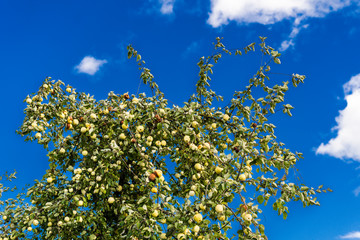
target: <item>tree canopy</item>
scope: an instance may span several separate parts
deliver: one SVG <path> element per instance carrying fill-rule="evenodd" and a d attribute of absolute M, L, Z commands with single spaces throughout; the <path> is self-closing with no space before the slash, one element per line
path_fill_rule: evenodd
<path fill-rule="evenodd" d="M 117 94 L 109 92 L 107 99 L 98 101 L 88 94 L 76 91 L 74 87 L 66 85 L 62 82 L 46 78 L 37 92 L 26 97 L 25 119 L 18 132 L 28 140 L 43 145 L 48 154 L 49 166 L 44 176 L 16 198 L 1 201 L 0 240 L 15 239 L 232 239 L 267 239 L 264 226 L 260 220 L 262 208 L 270 203 L 275 211 L 286 219 L 289 210 L 286 204 L 291 201 L 301 201 L 304 206 L 319 205 L 315 196 L 316 192 L 326 191 L 290 181 L 290 171 L 301 157 L 301 153 L 293 152 L 275 137 L 275 125 L 268 120 L 269 115 L 285 113 L 291 116 L 292 105 L 284 103 L 284 97 L 289 88 L 289 82 L 275 83 L 270 80 L 271 64 L 280 64 L 280 54 L 265 43 L 265 38 L 260 37 L 259 45 L 264 61 L 242 91 L 236 91 L 229 103 L 222 102 L 223 98 L 210 89 L 210 80 L 214 65 L 225 55 L 240 56 L 255 51 L 255 42 L 241 49 L 227 50 L 219 37 L 214 44 L 215 53 L 208 57 L 202 57 L 199 62 L 199 78 L 196 84 L 196 91 L 183 106 L 169 104 L 140 55 L 132 46 L 128 46 L 128 58 L 135 58 L 141 72 L 140 79 L 151 88 L 151 94 Z M 295 87 L 305 79 L 304 75 L 292 74 L 289 79 Z M 4 186 L 0 185 L 2 191 L 9 191 Z"/>

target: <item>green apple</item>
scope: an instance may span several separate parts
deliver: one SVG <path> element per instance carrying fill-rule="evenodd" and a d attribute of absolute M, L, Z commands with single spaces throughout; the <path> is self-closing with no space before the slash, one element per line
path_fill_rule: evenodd
<path fill-rule="evenodd" d="M 158 210 L 154 210 L 152 214 L 152 217 L 157 217 L 159 214 Z"/>
<path fill-rule="evenodd" d="M 244 174 L 240 174 L 239 179 L 241 181 L 245 181 L 246 179 L 246 175 Z"/>
<path fill-rule="evenodd" d="M 194 221 L 198 223 L 199 223 L 203 220 L 203 216 L 199 213 L 198 213 L 194 215 Z"/>
<path fill-rule="evenodd" d="M 108 203 L 111 204 L 115 202 L 115 199 L 113 197 L 109 197 L 108 199 Z"/>
<path fill-rule="evenodd" d="M 250 222 L 252 219 L 252 215 L 248 213 L 244 213 L 243 215 L 242 213 L 242 218 L 246 221 Z"/>
<path fill-rule="evenodd" d="M 122 140 L 126 139 L 126 135 L 123 133 L 122 132 L 119 136 L 120 139 Z"/>
<path fill-rule="evenodd" d="M 203 170 L 203 167 L 200 163 L 196 163 L 194 167 L 196 169 L 194 170 L 201 171 Z"/>
<path fill-rule="evenodd" d="M 220 174 L 223 170 L 224 169 L 218 166 L 216 166 L 215 171 L 217 174 Z"/>
<path fill-rule="evenodd" d="M 185 239 L 185 234 L 181 233 L 177 235 L 177 239 L 180 240 L 181 239 Z"/>
<path fill-rule="evenodd" d="M 159 177 L 163 176 L 163 174 L 161 170 L 155 170 L 154 173 L 157 177 Z"/>
<path fill-rule="evenodd" d="M 228 121 L 230 118 L 228 114 L 224 114 L 223 116 L 223 120 L 226 121 Z"/>
<path fill-rule="evenodd" d="M 142 133 L 144 130 L 144 126 L 140 125 L 141 126 L 137 126 L 136 129 L 138 132 Z"/>
<path fill-rule="evenodd" d="M 216 204 L 215 211 L 218 213 L 222 213 L 224 210 L 224 206 L 222 204 L 218 204 L 217 206 Z"/>
<path fill-rule="evenodd" d="M 90 118 L 95 120 L 97 117 L 98 116 L 94 113 L 91 113 L 90 116 Z"/>
<path fill-rule="evenodd" d="M 35 138 L 40 139 L 41 137 L 41 132 L 40 134 L 39 132 L 35 134 Z"/>

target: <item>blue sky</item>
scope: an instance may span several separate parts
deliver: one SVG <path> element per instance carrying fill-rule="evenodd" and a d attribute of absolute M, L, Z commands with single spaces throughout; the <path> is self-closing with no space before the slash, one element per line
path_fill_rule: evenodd
<path fill-rule="evenodd" d="M 196 64 L 199 58 L 212 52 L 212 43 L 217 36 L 224 37 L 224 43 L 230 48 L 242 47 L 257 40 L 259 36 L 266 36 L 268 44 L 282 51 L 282 66 L 276 66 L 276 72 L 306 74 L 305 84 L 289 91 L 286 100 L 295 107 L 292 118 L 281 116 L 271 119 L 277 127 L 278 138 L 294 151 L 304 152 L 305 159 L 299 162 L 298 167 L 306 184 L 316 187 L 321 184 L 334 189 L 333 193 L 319 195 L 321 207 L 304 208 L 297 203 L 290 204 L 290 214 L 286 222 L 269 208 L 264 210 L 263 221 L 270 240 L 297 240 L 360 239 L 360 61 L 360 7 L 359 0 L 192 0 L 73 1 L 13 0 L 1 0 L 0 5 L 0 76 L 3 90 L 0 96 L 2 136 L 0 147 L 2 151 L 1 171 L 17 169 L 18 173 L 17 185 L 22 186 L 42 177 L 48 165 L 44 149 L 34 143 L 26 143 L 15 131 L 22 123 L 25 105 L 22 101 L 29 94 L 36 91 L 45 77 L 50 76 L 73 86 L 79 91 L 87 92 L 99 99 L 106 98 L 108 91 L 137 93 L 139 81 L 136 63 L 126 60 L 126 45 L 131 44 L 142 54 L 161 89 L 172 102 L 180 105 L 193 93 L 198 71 Z M 212 88 L 228 100 L 234 90 L 241 90 L 258 66 L 260 59 L 256 54 L 243 59 L 226 58 L 215 67 Z M 286 76 L 274 75 L 273 80 L 288 80 Z M 143 85 L 139 91 L 146 91 Z"/>

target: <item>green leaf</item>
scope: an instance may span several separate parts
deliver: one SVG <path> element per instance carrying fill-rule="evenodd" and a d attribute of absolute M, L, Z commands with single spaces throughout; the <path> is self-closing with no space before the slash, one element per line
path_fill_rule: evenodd
<path fill-rule="evenodd" d="M 287 215 L 288 215 L 286 211 L 285 211 L 281 214 L 283 214 L 283 219 L 286 220 L 287 219 Z"/>
<path fill-rule="evenodd" d="M 264 197 L 261 195 L 260 194 L 257 198 L 258 203 L 261 204 L 264 202 Z"/>

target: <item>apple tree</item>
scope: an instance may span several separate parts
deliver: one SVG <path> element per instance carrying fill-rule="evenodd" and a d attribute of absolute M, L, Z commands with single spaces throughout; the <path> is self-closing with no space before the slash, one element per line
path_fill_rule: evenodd
<path fill-rule="evenodd" d="M 278 141 L 275 134 L 275 125 L 268 121 L 268 116 L 282 112 L 291 116 L 292 105 L 284 103 L 284 96 L 289 88 L 289 82 L 275 83 L 270 80 L 271 64 L 280 64 L 280 54 L 265 43 L 265 38 L 261 37 L 259 45 L 264 61 L 242 91 L 235 91 L 233 98 L 228 104 L 222 104 L 222 98 L 209 88 L 214 65 L 225 55 L 241 56 L 255 51 L 255 42 L 242 49 L 227 50 L 219 37 L 214 44 L 214 54 L 199 61 L 199 79 L 196 84 L 196 91 L 183 106 L 171 105 L 160 90 L 144 61 L 132 46 L 128 46 L 128 58 L 135 57 L 141 73 L 140 78 L 151 89 L 151 94 L 117 94 L 109 92 L 107 99 L 98 101 L 88 94 L 76 91 L 73 87 L 47 77 L 36 93 L 29 95 L 26 99 L 25 119 L 18 133 L 30 141 L 34 141 L 46 148 L 49 165 L 45 175 L 16 198 L 1 202 L 0 240 L 17 239 L 230 239 L 234 237 L 241 239 L 267 239 L 261 217 L 262 208 L 269 203 L 278 214 L 286 218 L 289 211 L 286 203 L 299 200 L 304 206 L 319 205 L 314 195 L 322 190 L 291 182 L 295 177 L 290 171 L 302 155 L 287 149 L 283 143 Z M 293 73 L 289 78 L 295 87 L 304 80 L 305 76 Z M 252 93 L 256 89 L 258 96 Z"/>

